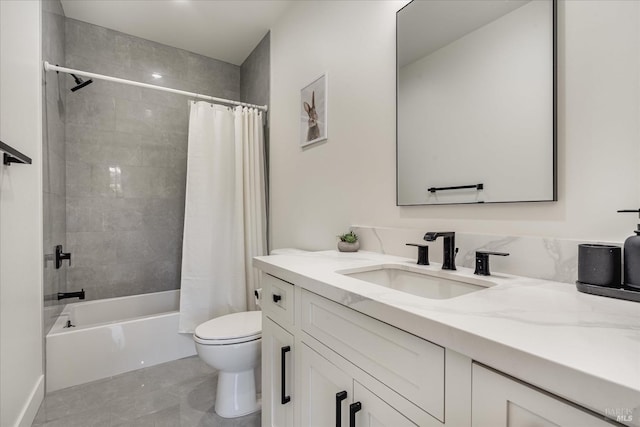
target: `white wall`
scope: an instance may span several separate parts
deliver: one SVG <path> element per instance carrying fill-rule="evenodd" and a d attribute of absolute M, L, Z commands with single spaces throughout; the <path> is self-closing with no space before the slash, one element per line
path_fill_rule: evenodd
<path fill-rule="evenodd" d="M 40 2 L 36 0 L 0 1 L 0 139 L 33 159 L 33 165 L 14 164 L 8 167 L 0 164 L 0 426 L 30 426 L 42 400 L 44 391 L 42 333 L 42 228 L 41 117 Z"/>
<path fill-rule="evenodd" d="M 294 246 L 311 249 L 334 248 L 336 235 L 354 224 L 435 229 L 446 228 L 461 232 L 546 236 L 591 240 L 620 241 L 630 234 L 637 220 L 632 214 L 616 214 L 616 209 L 640 206 L 639 145 L 639 2 L 619 1 L 576 1 L 559 2 L 559 201 L 527 204 L 403 207 L 395 207 L 395 11 L 406 2 L 379 1 L 299 2 L 273 27 L 271 51 L 271 201 L 272 247 Z M 329 73 L 329 141 L 302 151 L 298 145 L 299 90 L 324 71 Z"/>

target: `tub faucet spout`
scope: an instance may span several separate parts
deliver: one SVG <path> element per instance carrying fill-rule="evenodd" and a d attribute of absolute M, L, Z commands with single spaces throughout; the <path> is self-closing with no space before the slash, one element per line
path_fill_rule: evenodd
<path fill-rule="evenodd" d="M 79 298 L 80 300 L 84 300 L 85 298 L 85 293 L 84 289 L 80 289 L 82 290 L 78 292 L 60 292 L 56 295 L 58 300 L 69 298 Z"/>
<path fill-rule="evenodd" d="M 443 260 L 442 269 L 447 270 L 456 270 L 455 261 L 455 257 L 458 250 L 455 246 L 455 232 L 427 232 L 424 237 L 424 240 L 429 242 L 434 241 L 439 237 L 443 237 Z"/>

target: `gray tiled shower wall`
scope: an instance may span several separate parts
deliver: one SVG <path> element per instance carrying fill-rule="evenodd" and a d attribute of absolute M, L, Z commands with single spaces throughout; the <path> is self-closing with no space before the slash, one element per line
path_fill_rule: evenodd
<path fill-rule="evenodd" d="M 43 254 L 53 255 L 56 244 L 66 245 L 66 225 L 65 144 L 65 74 L 46 73 L 43 82 L 43 230 Z M 55 64 L 63 64 L 65 59 L 65 17 L 59 0 L 42 1 L 42 51 L 43 59 Z M 62 304 L 55 297 L 59 291 L 65 291 L 67 268 L 55 269 L 51 260 L 44 264 L 43 286 L 44 304 L 43 331 L 47 333 L 62 309 Z"/>
<path fill-rule="evenodd" d="M 188 100 L 183 96 L 97 80 L 75 93 L 66 90 L 66 207 L 67 247 L 72 254 L 72 266 L 68 269 L 67 288 L 70 292 L 84 287 L 88 300 L 175 289 L 179 288 L 185 191 L 188 120 Z M 240 67 L 224 62 L 75 20 L 67 19 L 65 62 L 67 67 L 231 99 L 240 99 Z M 151 73 L 161 73 L 162 79 L 152 78 Z M 68 89 L 73 85 L 73 79 L 67 79 Z"/>
<path fill-rule="evenodd" d="M 269 103 L 270 87 L 270 33 L 267 33 L 241 65 L 241 81 L 240 85 L 241 95 L 241 101 L 259 105 L 265 105 Z"/>

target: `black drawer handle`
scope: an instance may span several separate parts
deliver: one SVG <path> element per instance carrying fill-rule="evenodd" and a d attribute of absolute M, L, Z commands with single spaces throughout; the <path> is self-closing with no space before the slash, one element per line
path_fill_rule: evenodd
<path fill-rule="evenodd" d="M 274 294 L 272 295 L 273 301 L 274 303 L 278 303 L 282 298 L 281 295 Z"/>
<path fill-rule="evenodd" d="M 287 403 L 291 400 L 291 397 L 286 395 L 285 385 L 286 383 L 286 353 L 291 351 L 290 346 L 285 346 L 281 348 L 281 404 L 283 405 Z"/>
<path fill-rule="evenodd" d="M 350 422 L 349 427 L 356 427 L 356 413 L 362 409 L 362 407 L 361 402 L 356 402 L 351 404 L 350 405 Z"/>
<path fill-rule="evenodd" d="M 341 391 L 337 393 L 336 394 L 336 427 L 341 427 L 341 411 L 342 401 L 346 399 L 347 397 L 347 392 L 345 391 Z"/>

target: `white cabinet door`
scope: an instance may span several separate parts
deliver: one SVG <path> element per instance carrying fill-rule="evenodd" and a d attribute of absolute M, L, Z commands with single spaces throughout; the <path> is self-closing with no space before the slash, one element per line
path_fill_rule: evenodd
<path fill-rule="evenodd" d="M 604 427 L 612 424 L 554 397 L 474 363 L 473 367 L 472 396 L 472 427 L 577 427 Z"/>
<path fill-rule="evenodd" d="M 301 388 L 299 392 L 301 405 L 301 427 L 319 427 L 340 425 L 345 427 L 349 425 L 349 405 L 352 400 L 352 388 L 353 382 L 350 376 L 341 370 L 315 351 L 306 345 L 302 343 L 300 360 L 301 368 Z"/>
<path fill-rule="evenodd" d="M 262 375 L 263 393 L 262 424 L 266 427 L 294 427 L 294 412 L 293 408 L 295 403 L 294 388 L 294 338 L 291 334 L 270 319 L 263 315 L 262 352 Z"/>
<path fill-rule="evenodd" d="M 356 381 L 354 381 L 354 405 L 360 405 L 354 408 L 359 410 L 355 413 L 355 425 L 349 427 L 415 427 L 416 425 L 380 398 Z"/>

